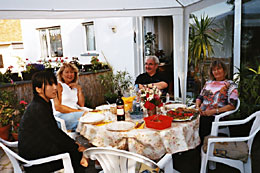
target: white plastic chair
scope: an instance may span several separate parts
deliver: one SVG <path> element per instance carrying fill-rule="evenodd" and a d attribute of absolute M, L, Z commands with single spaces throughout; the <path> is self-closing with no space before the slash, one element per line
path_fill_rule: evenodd
<path fill-rule="evenodd" d="M 52 156 L 34 160 L 26 160 L 21 157 L 16 153 L 7 147 L 17 147 L 18 145 L 18 141 L 14 142 L 9 142 L 4 140 L 0 138 L 0 146 L 4 151 L 8 157 L 11 162 L 14 169 L 14 173 L 21 173 L 23 172 L 20 166 L 19 161 L 25 163 L 21 165 L 25 167 L 31 167 L 29 166 L 41 164 L 57 160 L 62 159 L 63 164 L 65 173 L 74 173 L 69 153 L 65 153 Z"/>
<path fill-rule="evenodd" d="M 254 138 L 258 131 L 260 131 L 260 111 L 254 113 L 245 119 L 243 120 L 226 121 L 218 122 L 213 122 L 212 127 L 212 134 L 217 134 L 219 126 L 237 125 L 244 124 L 255 118 L 248 137 L 229 137 L 213 138 L 209 138 L 208 140 L 207 151 L 205 154 L 202 148 L 201 153 L 202 159 L 201 164 L 201 168 L 200 173 L 205 173 L 207 168 L 207 164 L 209 160 L 210 161 L 219 162 L 230 166 L 239 169 L 241 173 L 247 172 L 250 173 L 252 172 L 251 165 L 251 158 L 250 160 L 251 155 L 251 151 L 252 145 Z M 214 155 L 213 153 L 214 149 L 214 143 L 219 142 L 239 142 L 242 141 L 247 141 L 247 143 L 249 150 L 249 156 L 247 162 L 245 163 L 240 160 L 236 160 L 232 159 L 219 157 Z"/>
<path fill-rule="evenodd" d="M 238 110 L 240 106 L 240 101 L 238 97 L 237 102 L 236 109 L 229 111 L 225 112 L 215 116 L 215 118 L 214 122 L 219 122 L 221 118 L 222 118 L 224 117 L 232 114 Z M 227 127 L 223 127 L 218 130 L 219 131 L 210 135 L 216 136 L 220 133 L 225 134 L 228 136 L 230 136 L 230 131 L 228 127 L 226 126 Z"/>
<path fill-rule="evenodd" d="M 61 119 L 62 118 L 57 117 L 54 115 L 55 118 L 57 122 L 59 122 L 61 126 L 61 130 L 63 131 L 69 136 L 73 139 L 75 140 L 78 135 L 78 133 L 76 132 L 69 132 L 66 127 L 65 120 Z"/>
<path fill-rule="evenodd" d="M 93 147 L 88 149 L 83 152 L 84 156 L 93 160 L 98 160 L 104 172 L 105 173 L 135 173 L 136 164 L 137 162 L 142 163 L 152 168 L 156 168 L 158 167 L 163 170 L 167 173 L 172 173 L 177 172 L 177 171 L 173 169 L 172 161 L 172 157 L 171 154 L 167 154 L 157 163 L 148 158 L 138 154 L 123 150 L 121 150 L 109 147 Z"/>

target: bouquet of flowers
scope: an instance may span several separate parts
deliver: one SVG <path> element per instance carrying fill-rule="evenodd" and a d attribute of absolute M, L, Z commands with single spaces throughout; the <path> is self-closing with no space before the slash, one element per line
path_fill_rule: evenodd
<path fill-rule="evenodd" d="M 160 90 L 155 86 L 154 86 L 151 88 L 150 88 L 146 86 L 143 86 L 145 87 L 139 90 L 140 94 L 141 101 L 144 105 L 145 108 L 149 110 L 152 110 L 156 108 L 156 106 L 161 107 L 163 104 L 160 98 L 161 94 L 162 94 Z"/>

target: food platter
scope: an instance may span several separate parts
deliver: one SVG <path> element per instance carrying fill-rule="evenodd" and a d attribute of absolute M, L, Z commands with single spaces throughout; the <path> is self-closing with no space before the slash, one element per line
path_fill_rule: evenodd
<path fill-rule="evenodd" d="M 134 128 L 136 124 L 134 122 L 128 121 L 117 121 L 107 124 L 106 129 L 110 131 L 121 132 L 128 131 Z"/>
<path fill-rule="evenodd" d="M 199 114 L 197 110 L 196 109 L 188 108 L 176 108 L 178 109 L 173 109 L 168 111 L 167 114 L 168 116 L 173 117 L 173 121 L 181 122 L 185 121 L 189 121 L 195 119 L 198 115 Z"/>
<path fill-rule="evenodd" d="M 175 103 L 169 103 L 164 105 L 166 106 L 165 107 L 167 110 L 179 108 L 186 108 L 186 105 L 185 104 Z"/>
<path fill-rule="evenodd" d="M 81 117 L 79 121 L 83 123 L 90 124 L 96 124 L 102 122 L 105 118 L 105 117 L 102 113 L 98 113 L 94 112 L 96 113 L 92 112 L 90 112 L 85 115 L 86 116 Z"/>

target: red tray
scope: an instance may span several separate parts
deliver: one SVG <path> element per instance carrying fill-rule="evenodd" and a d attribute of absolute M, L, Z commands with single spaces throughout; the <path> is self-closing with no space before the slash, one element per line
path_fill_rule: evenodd
<path fill-rule="evenodd" d="M 173 118 L 168 116 L 162 115 L 152 115 L 154 116 L 145 117 L 144 119 L 146 126 L 146 127 L 155 129 L 160 130 L 161 130 L 171 127 L 171 125 Z M 160 120 L 158 121 L 153 121 L 155 120 Z"/>

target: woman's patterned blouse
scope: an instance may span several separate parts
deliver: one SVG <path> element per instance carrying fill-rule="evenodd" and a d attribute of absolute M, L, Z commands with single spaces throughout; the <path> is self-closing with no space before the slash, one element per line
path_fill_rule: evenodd
<path fill-rule="evenodd" d="M 224 81 L 207 81 L 202 90 L 198 98 L 197 99 L 201 100 L 201 107 L 200 107 L 202 111 L 219 108 L 223 107 L 229 104 L 232 105 L 236 107 L 238 97 L 237 84 L 230 80 L 226 80 Z"/>

